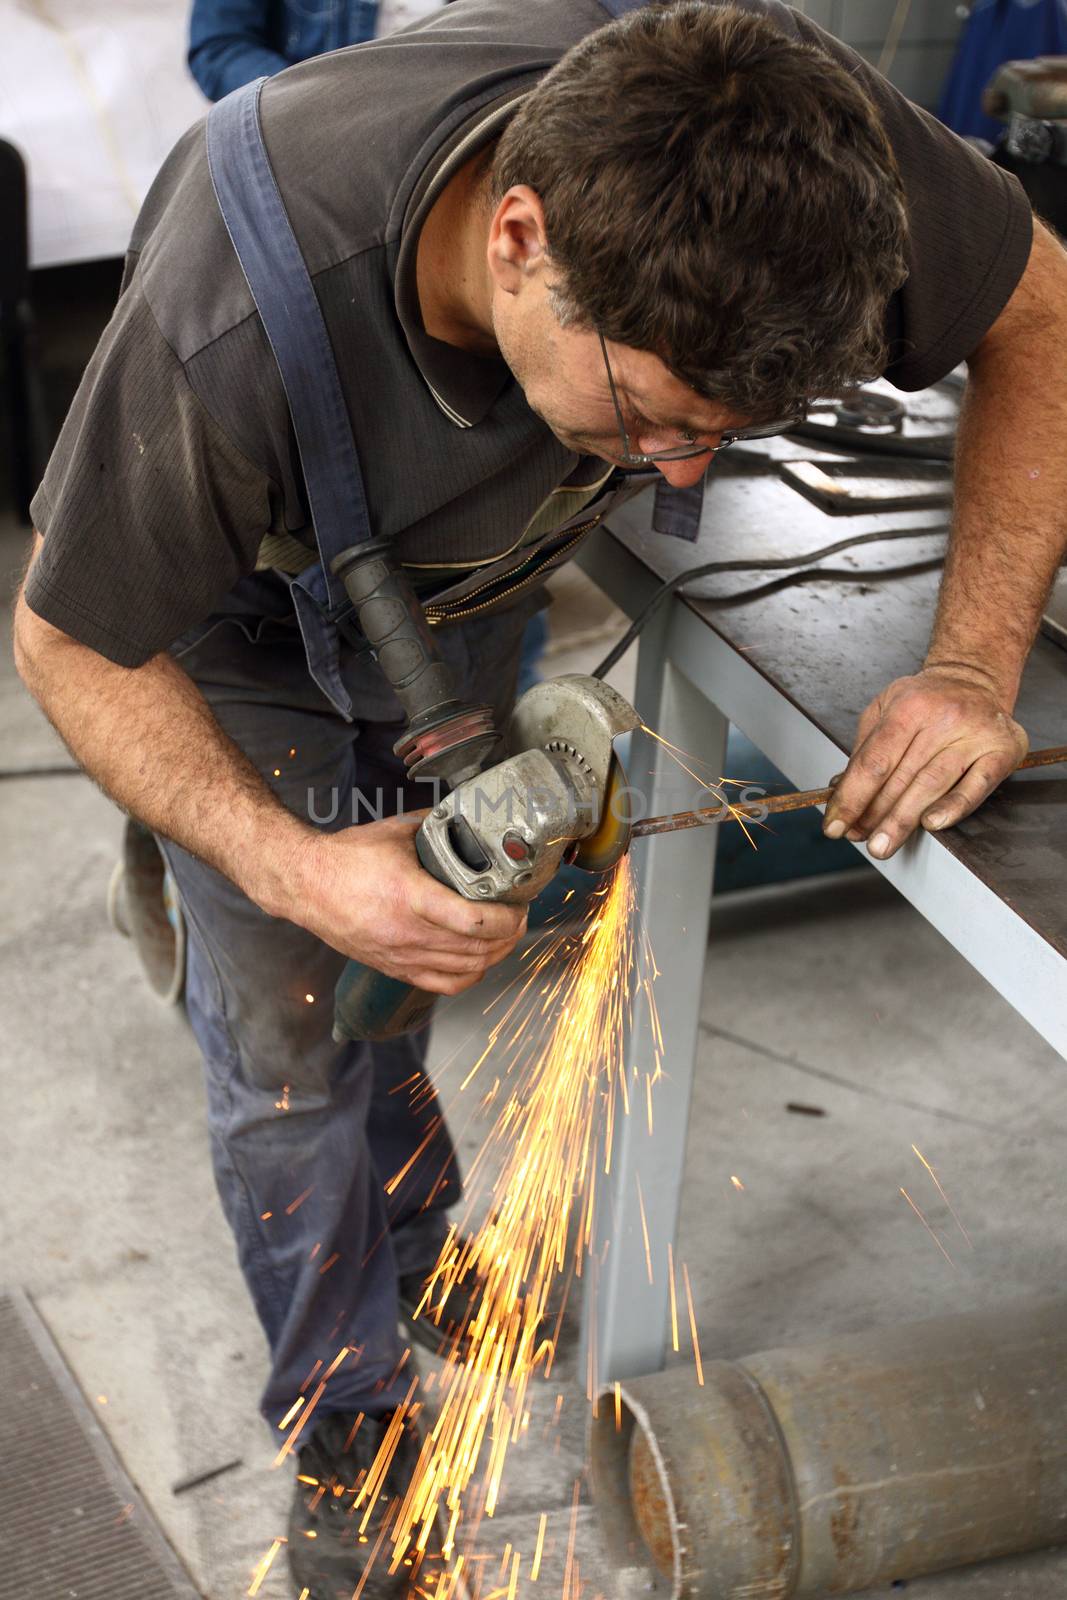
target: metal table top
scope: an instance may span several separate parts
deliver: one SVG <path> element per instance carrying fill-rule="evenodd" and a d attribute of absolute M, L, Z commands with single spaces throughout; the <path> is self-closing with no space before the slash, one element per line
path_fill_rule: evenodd
<path fill-rule="evenodd" d="M 859 713 L 882 687 L 919 666 L 928 640 L 940 571 L 916 570 L 942 552 L 945 539 L 921 531 L 946 527 L 947 509 L 830 515 L 779 478 L 778 460 L 826 457 L 784 439 L 722 457 L 709 478 L 699 539 L 693 544 L 651 532 L 651 497 L 641 496 L 612 519 L 611 538 L 637 558 L 649 578 L 664 579 L 701 562 L 744 557 L 793 556 L 859 533 L 914 527 L 917 537 L 866 546 L 819 562 L 828 575 L 800 583 L 764 573 L 718 575 L 687 585 L 683 606 L 739 655 L 843 752 L 850 749 Z M 1052 768 L 1017 776 L 973 816 L 937 841 L 1064 957 L 1067 952 L 1067 768 Z M 1017 710 L 1034 748 L 1067 743 L 1067 651 L 1039 637 L 1027 668 Z"/>

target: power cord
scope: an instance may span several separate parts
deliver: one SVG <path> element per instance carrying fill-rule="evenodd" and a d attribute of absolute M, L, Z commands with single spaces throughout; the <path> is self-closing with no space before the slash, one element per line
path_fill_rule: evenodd
<path fill-rule="evenodd" d="M 948 526 L 927 528 L 902 528 L 856 535 L 795 557 L 722 560 L 688 568 L 661 584 L 616 644 L 592 672 L 592 677 L 603 678 L 615 666 L 665 599 L 687 583 L 701 578 L 725 573 L 757 571 L 794 571 L 851 548 L 887 541 L 948 534 Z M 885 572 L 817 568 L 798 573 L 786 582 L 798 582 L 830 577 L 838 580 L 881 579 L 908 575 L 940 566 L 944 558 L 938 558 Z M 775 590 L 785 584 L 762 585 L 727 597 L 700 598 L 703 603 L 725 606 L 742 602 Z"/>

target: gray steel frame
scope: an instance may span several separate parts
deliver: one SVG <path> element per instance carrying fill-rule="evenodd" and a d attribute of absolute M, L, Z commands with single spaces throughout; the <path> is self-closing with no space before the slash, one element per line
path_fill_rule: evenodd
<path fill-rule="evenodd" d="M 660 1369 L 665 1359 L 668 1331 L 667 1245 L 675 1239 L 681 1197 L 714 858 L 713 840 L 704 829 L 638 842 L 634 848 L 639 910 L 654 949 L 670 950 L 672 959 L 655 984 L 668 1078 L 657 1087 L 653 1135 L 639 1116 L 620 1120 L 610 1177 L 600 1183 L 593 1268 L 586 1297 L 586 1338 L 590 1373 L 599 1384 Z M 722 759 L 728 725 L 734 722 L 798 788 L 818 787 L 842 766 L 842 751 L 785 695 L 688 605 L 672 597 L 641 635 L 635 708 L 661 736 L 717 765 Z M 872 863 L 1062 1056 L 1067 1056 L 1067 964 L 1057 951 L 933 837 L 922 834 L 890 861 Z M 657 577 L 605 528 L 591 536 L 578 560 L 584 570 L 624 613 L 635 616 L 658 586 Z M 651 1058 L 650 1018 L 639 1010 L 627 1048 L 627 1069 L 642 1076 Z M 670 780 L 662 759 L 654 765 L 649 814 L 672 808 L 660 801 Z M 653 1282 L 649 1281 L 638 1199 L 638 1173 L 652 1248 Z M 631 778 L 646 766 L 638 753 L 631 761 Z"/>

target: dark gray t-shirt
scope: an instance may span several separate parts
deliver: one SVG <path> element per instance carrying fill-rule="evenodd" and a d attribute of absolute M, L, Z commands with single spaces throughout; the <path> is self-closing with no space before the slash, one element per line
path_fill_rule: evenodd
<path fill-rule="evenodd" d="M 364 473 L 372 523 L 421 579 L 490 560 L 513 547 L 567 478 L 589 472 L 530 410 L 504 363 L 452 348 L 428 336 L 419 321 L 413 251 L 422 219 L 448 176 L 498 132 L 520 99 L 574 43 L 610 19 L 596 0 L 457 0 L 415 28 L 295 66 L 266 85 L 261 102 L 268 150 L 328 324 Z M 201 122 L 184 137 L 163 166 L 136 224 L 120 300 L 85 375 L 32 509 L 45 542 L 27 591 L 30 606 L 48 621 L 122 665 L 137 666 L 221 606 L 237 580 L 254 569 L 265 536 L 289 534 L 313 544 L 287 409 L 275 365 L 210 187 Z M 919 389 L 942 376 L 972 351 L 1005 304 L 1026 265 L 1031 237 L 1030 209 L 1018 185 L 902 97 L 851 51 L 775 0 L 742 0 L 848 65 L 879 106 L 902 173 L 910 212 L 910 277 L 886 310 L 892 360 L 886 375 L 902 389 Z M 561 494 L 561 524 L 572 509 Z"/>

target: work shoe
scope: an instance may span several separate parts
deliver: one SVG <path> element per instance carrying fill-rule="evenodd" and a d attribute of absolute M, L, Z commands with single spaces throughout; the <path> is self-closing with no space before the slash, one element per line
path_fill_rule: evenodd
<path fill-rule="evenodd" d="M 369 1514 L 367 1503 L 358 1504 L 359 1493 L 374 1463 L 393 1414 L 357 1421 L 351 1414 L 333 1413 L 322 1418 L 299 1453 L 297 1478 L 290 1519 L 287 1549 L 292 1577 L 301 1600 L 350 1600 L 357 1591 L 361 1600 L 406 1600 L 412 1593 L 410 1568 L 404 1566 L 394 1576 L 388 1572 L 392 1548 L 387 1534 L 399 1500 L 405 1496 L 419 1460 L 419 1438 L 409 1420 Z"/>
<path fill-rule="evenodd" d="M 443 1309 L 438 1316 L 438 1307 L 441 1302 L 441 1289 L 436 1285 L 431 1300 L 419 1311 L 426 1293 L 427 1277 L 420 1277 L 416 1274 L 399 1279 L 400 1330 L 403 1341 L 418 1345 L 443 1359 L 455 1351 L 461 1362 L 471 1347 L 467 1332 L 477 1310 L 482 1284 L 476 1273 L 470 1272 L 463 1283 L 456 1284 L 446 1297 Z"/>

